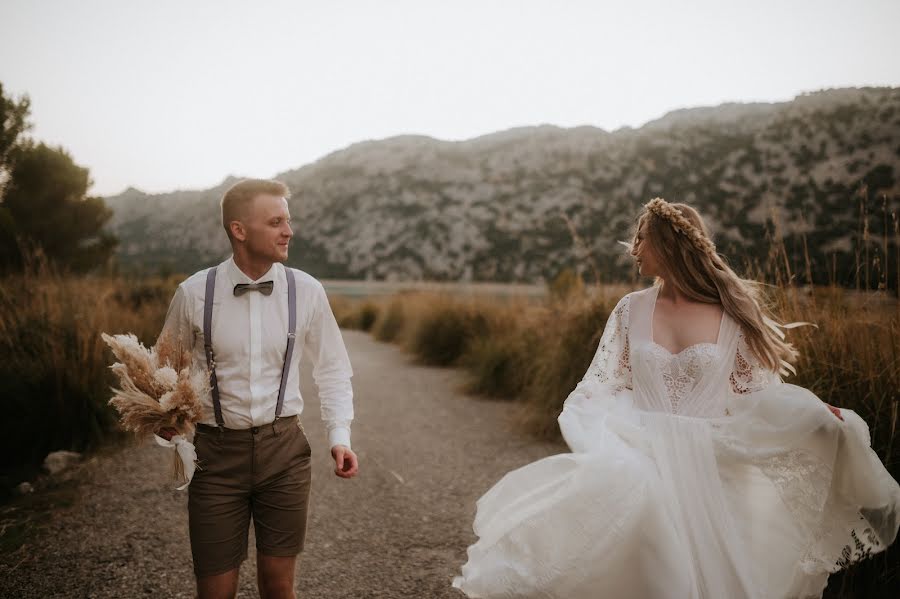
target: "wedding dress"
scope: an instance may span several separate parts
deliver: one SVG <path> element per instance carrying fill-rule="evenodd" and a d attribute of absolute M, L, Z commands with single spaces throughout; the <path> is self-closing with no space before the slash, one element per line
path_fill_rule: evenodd
<path fill-rule="evenodd" d="M 611 313 L 590 368 L 566 400 L 558 423 L 572 453 L 551 456 L 508 473 L 478 501 L 473 528 L 478 537 L 453 585 L 471 597 L 740 599 L 820 597 L 829 574 L 885 548 L 894 540 L 900 521 L 900 489 L 871 448 L 868 427 L 854 411 L 842 409 L 842 422 L 810 391 L 787 383 L 759 365 L 746 345 L 737 322 L 723 314 L 716 343 L 699 343 L 674 354 L 652 341 L 652 320 L 658 286 L 626 295 Z"/>

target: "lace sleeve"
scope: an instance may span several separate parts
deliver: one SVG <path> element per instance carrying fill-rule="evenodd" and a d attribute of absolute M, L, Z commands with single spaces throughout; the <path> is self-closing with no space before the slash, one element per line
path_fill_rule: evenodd
<path fill-rule="evenodd" d="M 730 381 L 732 392 L 739 395 L 756 392 L 772 384 L 780 381 L 778 374 L 766 368 L 759 362 L 746 342 L 743 332 L 740 332 L 732 372 L 730 376 Z"/>
<path fill-rule="evenodd" d="M 632 376 L 630 360 L 630 352 L 628 336 L 629 310 L 629 296 L 625 295 L 618 303 L 609 316 L 597 349 L 593 359 L 584 376 L 583 380 L 591 378 L 600 383 L 611 385 L 617 389 L 632 389 Z"/>
<path fill-rule="evenodd" d="M 629 352 L 628 331 L 630 298 L 627 294 L 619 301 L 608 318 L 596 352 L 585 374 L 563 403 L 563 409 L 558 419 L 562 436 L 573 452 L 586 452 L 600 446 L 603 435 L 603 415 L 616 406 L 621 407 L 627 405 L 632 385 L 632 376 Z"/>

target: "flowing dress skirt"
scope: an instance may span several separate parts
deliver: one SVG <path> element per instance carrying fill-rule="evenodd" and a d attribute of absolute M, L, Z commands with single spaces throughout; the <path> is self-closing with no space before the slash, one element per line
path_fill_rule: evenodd
<path fill-rule="evenodd" d="M 604 597 L 706 599 L 820 597 L 830 573 L 885 547 L 897 536 L 900 489 L 871 449 L 867 425 L 852 411 L 843 409 L 844 423 L 837 420 L 817 397 L 801 387 L 782 383 L 742 399 L 733 416 L 719 419 L 686 417 L 638 410 L 619 400 L 616 405 L 595 401 L 569 402 L 559 420 L 564 436 L 575 452 L 548 457 L 510 472 L 479 499 L 473 528 L 479 540 L 468 549 L 468 561 L 452 584 L 470 597 L 493 598 L 507 597 L 577 599 Z"/>

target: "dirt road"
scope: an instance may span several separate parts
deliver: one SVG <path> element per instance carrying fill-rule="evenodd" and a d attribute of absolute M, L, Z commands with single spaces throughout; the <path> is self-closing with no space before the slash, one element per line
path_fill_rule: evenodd
<path fill-rule="evenodd" d="M 356 418 L 353 428 L 353 445 L 360 458 L 360 476 L 348 481 L 334 476 L 309 369 L 305 367 L 302 390 L 307 403 L 302 418 L 313 448 L 313 486 L 307 543 L 297 567 L 297 597 L 332 599 L 349 598 L 447 598 L 463 596 L 450 588 L 450 581 L 465 560 L 465 548 L 474 540 L 471 525 L 476 499 L 507 471 L 549 454 L 565 451 L 565 446 L 536 442 L 516 429 L 508 403 L 468 398 L 458 390 L 464 379 L 459 371 L 416 366 L 394 346 L 378 343 L 362 332 L 343 332 L 353 365 Z M 164 450 L 151 443 L 96 458 L 83 467 L 74 505 L 57 511 L 38 536 L 22 547 L 13 564 L 0 567 L 0 597 L 30 598 L 69 597 L 86 598 L 193 597 L 194 587 L 187 527 L 187 492 L 174 491 Z M 242 565 L 239 597 L 257 598 L 254 539 L 251 528 L 249 559 Z"/>

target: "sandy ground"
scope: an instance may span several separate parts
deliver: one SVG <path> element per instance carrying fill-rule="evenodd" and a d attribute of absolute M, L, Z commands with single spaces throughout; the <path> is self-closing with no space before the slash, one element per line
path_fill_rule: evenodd
<path fill-rule="evenodd" d="M 516 428 L 510 404 L 466 397 L 458 389 L 465 379 L 459 371 L 416 366 L 394 346 L 378 343 L 362 332 L 343 332 L 353 365 L 356 418 L 353 428 L 353 445 L 360 458 L 361 469 L 357 479 L 345 480 L 335 477 L 309 369 L 304 367 L 303 392 L 307 402 L 302 418 L 313 448 L 313 487 L 306 548 L 297 563 L 296 584 L 298 598 L 425 598 L 464 597 L 449 585 L 465 559 L 465 548 L 476 539 L 471 529 L 476 499 L 507 471 L 544 456 L 566 450 L 562 445 L 537 442 Z M 194 585 L 187 527 L 187 492 L 175 491 L 165 451 L 151 442 L 93 458 L 80 469 L 77 497 L 71 506 L 56 510 L 35 536 L 0 566 L 0 598 L 68 598 L 194 597 Z M 258 597 L 252 524 L 249 559 L 242 565 L 239 597 Z"/>

